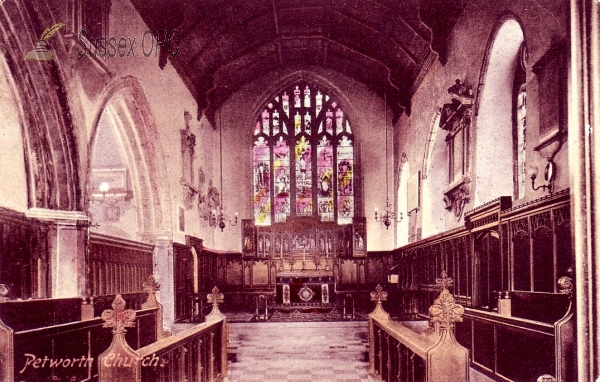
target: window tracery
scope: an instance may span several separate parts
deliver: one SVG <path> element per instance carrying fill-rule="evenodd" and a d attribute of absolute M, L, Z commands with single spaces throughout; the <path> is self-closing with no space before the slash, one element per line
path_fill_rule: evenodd
<path fill-rule="evenodd" d="M 351 224 L 354 216 L 355 204 L 354 185 L 355 181 L 354 138 L 347 116 L 339 104 L 328 95 L 310 84 L 302 83 L 282 90 L 264 107 L 258 118 L 254 129 L 253 158 L 253 196 L 254 218 L 256 225 L 269 225 L 286 221 L 293 216 L 315 217 L 324 222 L 336 222 L 340 224 Z M 290 104 L 290 93 L 294 98 Z M 287 126 L 294 126 L 290 131 Z"/>

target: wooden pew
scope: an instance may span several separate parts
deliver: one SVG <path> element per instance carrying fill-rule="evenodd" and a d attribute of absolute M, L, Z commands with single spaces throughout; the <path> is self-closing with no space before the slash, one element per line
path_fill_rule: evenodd
<path fill-rule="evenodd" d="M 430 324 L 434 327 L 421 323 L 421 329 L 426 329 L 423 333 L 415 330 L 420 325 L 412 323 L 412 328 L 405 323 L 392 321 L 388 313 L 383 310 L 381 302 L 387 300 L 387 293 L 378 285 L 375 291 L 371 293 L 371 299 L 376 302 L 376 307 L 369 317 L 369 374 L 387 382 L 396 381 L 403 382 L 407 381 L 416 382 L 469 382 L 469 355 L 468 350 L 459 344 L 454 337 L 454 322 L 461 322 L 464 309 L 461 305 L 455 304 L 452 296 L 447 288 L 452 281 L 443 274 L 441 279 L 437 279 L 442 289 L 440 294 L 430 309 Z"/>
<path fill-rule="evenodd" d="M 50 380 L 68 381 L 72 378 L 77 381 L 87 381 L 96 380 L 98 373 L 98 356 L 111 342 L 110 331 L 104 327 L 104 321 L 99 317 L 94 317 L 94 308 L 93 301 L 78 299 L 11 301 L 0 303 L 0 344 L 0 381 L 4 382 Z M 127 332 L 126 339 L 136 349 L 150 345 L 162 337 L 162 313 L 160 305 L 156 303 L 155 296 L 157 286 L 152 277 L 144 285 L 147 301 L 135 311 L 135 329 Z"/>

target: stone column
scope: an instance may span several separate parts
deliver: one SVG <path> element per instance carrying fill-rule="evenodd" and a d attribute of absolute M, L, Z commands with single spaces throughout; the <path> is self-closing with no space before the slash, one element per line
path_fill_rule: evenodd
<path fill-rule="evenodd" d="M 159 234 L 154 236 L 154 276 L 157 282 L 161 283 L 161 287 L 158 295 L 162 306 L 163 316 L 163 324 L 166 330 L 170 332 L 170 329 L 174 322 L 175 318 L 175 302 L 174 279 L 173 252 L 173 244 L 171 239 L 168 234 Z"/>
<path fill-rule="evenodd" d="M 76 211 L 60 211 L 37 208 L 32 208 L 26 212 L 26 216 L 51 223 L 48 238 L 48 246 L 50 262 L 50 298 L 68 298 L 85 296 L 86 287 L 86 276 L 87 238 L 89 219 L 85 213 Z"/>
<path fill-rule="evenodd" d="M 600 288 L 600 237 L 597 231 L 600 226 L 600 160 L 597 155 L 600 151 L 600 140 L 597 136 L 600 130 L 600 2 L 593 0 L 570 0 L 570 58 L 568 85 L 568 132 L 569 166 L 571 190 L 571 209 L 576 290 L 575 294 L 576 318 L 577 380 L 581 382 L 597 381 L 600 377 L 600 329 L 598 325 L 600 306 L 600 299 L 597 292 Z"/>

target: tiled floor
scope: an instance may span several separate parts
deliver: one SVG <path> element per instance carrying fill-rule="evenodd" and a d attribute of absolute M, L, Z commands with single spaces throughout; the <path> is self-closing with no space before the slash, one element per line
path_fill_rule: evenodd
<path fill-rule="evenodd" d="M 231 339 L 230 348 L 231 358 L 228 382 L 254 381 L 290 381 L 315 382 L 319 381 L 336 382 L 358 382 L 371 380 L 367 375 L 368 360 L 367 355 L 367 325 L 365 321 L 359 322 L 305 322 L 283 323 L 231 323 Z"/>
<path fill-rule="evenodd" d="M 376 381 L 367 375 L 368 357 L 367 321 L 343 322 L 236 323 L 231 324 L 231 333 L 229 375 L 225 382 L 250 382 L 255 381 L 278 382 L 290 381 L 315 382 L 349 382 Z M 491 382 L 492 380 L 471 369 L 471 382 Z"/>

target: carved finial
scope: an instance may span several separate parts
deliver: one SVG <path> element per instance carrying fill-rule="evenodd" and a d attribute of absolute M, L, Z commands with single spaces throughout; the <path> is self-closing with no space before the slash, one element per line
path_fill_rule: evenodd
<path fill-rule="evenodd" d="M 454 323 L 463 321 L 464 308 L 461 304 L 456 304 L 453 296 L 449 293 L 448 289 L 443 289 L 438 298 L 434 300 L 434 304 L 429 308 L 430 322 L 434 324 L 439 323 L 441 328 L 446 329 L 454 328 Z"/>
<path fill-rule="evenodd" d="M 573 280 L 571 277 L 567 276 L 562 276 L 557 282 L 557 283 L 559 287 L 559 293 L 567 295 L 570 301 L 572 299 L 573 291 Z"/>
<path fill-rule="evenodd" d="M 214 286 L 210 294 L 207 295 L 207 299 L 208 303 L 213 305 L 211 313 L 205 317 L 206 322 L 212 321 L 216 321 L 225 318 L 225 315 L 220 312 L 218 305 L 224 302 L 224 294 L 220 293 L 218 287 Z"/>
<path fill-rule="evenodd" d="M 378 284 L 375 289 L 375 291 L 370 292 L 371 301 L 374 301 L 379 303 L 382 301 L 387 301 L 387 299 L 388 293 L 382 289 L 381 285 Z"/>
<path fill-rule="evenodd" d="M 143 283 L 143 290 L 147 293 L 155 293 L 155 292 L 160 290 L 160 284 L 155 280 L 154 276 L 150 275 L 147 281 Z"/>
<path fill-rule="evenodd" d="M 435 280 L 435 286 L 442 290 L 446 290 L 453 285 L 453 279 L 448 277 L 447 278 L 447 273 L 444 269 L 441 273 L 441 278 L 436 278 Z"/>
<path fill-rule="evenodd" d="M 556 378 L 548 374 L 543 374 L 545 375 L 541 375 L 536 381 L 537 382 L 555 382 L 557 381 Z"/>
<path fill-rule="evenodd" d="M 109 309 L 102 312 L 101 317 L 105 322 L 102 326 L 113 328 L 113 334 L 125 334 L 127 327 L 134 327 L 135 325 L 136 312 L 131 309 L 125 309 L 126 304 L 120 294 L 118 294 L 112 304 L 112 310 Z"/>
<path fill-rule="evenodd" d="M 374 311 L 369 314 L 369 317 L 376 318 L 382 320 L 389 320 L 390 318 L 389 314 L 384 310 L 382 306 L 382 302 L 387 300 L 388 293 L 382 290 L 382 286 L 378 284 L 375 289 L 375 291 L 370 292 L 371 301 L 375 301 L 376 305 Z"/>
<path fill-rule="evenodd" d="M 0 284 L 0 302 L 6 302 L 10 300 L 8 299 L 10 298 L 6 297 L 9 293 L 10 292 L 10 288 L 5 284 Z"/>
<path fill-rule="evenodd" d="M 156 298 L 156 291 L 160 290 L 160 283 L 156 282 L 154 276 L 151 275 L 146 282 L 143 283 L 143 289 L 148 295 L 146 302 L 142 304 L 142 308 L 145 309 L 159 307 L 160 305 Z"/>
<path fill-rule="evenodd" d="M 217 306 L 222 303 L 223 303 L 224 299 L 224 295 L 218 291 L 220 290 L 216 287 L 217 286 L 214 286 L 211 292 L 213 293 L 207 295 L 207 299 L 209 304 L 213 304 L 213 306 Z"/>

